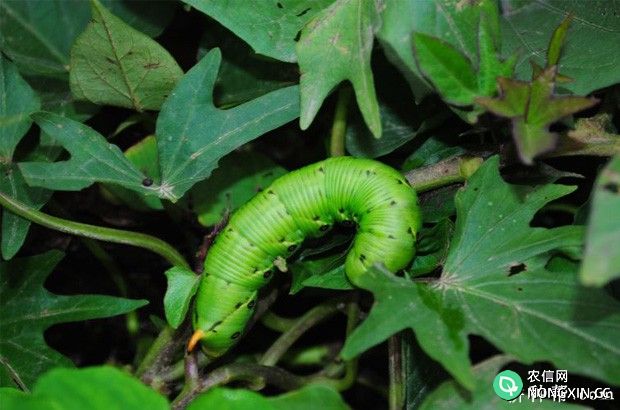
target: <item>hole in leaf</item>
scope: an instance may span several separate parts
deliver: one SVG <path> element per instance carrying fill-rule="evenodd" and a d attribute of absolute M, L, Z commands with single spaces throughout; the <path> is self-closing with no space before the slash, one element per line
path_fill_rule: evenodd
<path fill-rule="evenodd" d="M 301 17 L 307 13 L 307 12 L 311 10 L 311 8 L 307 8 L 305 9 L 296 15 L 297 17 Z"/>
<path fill-rule="evenodd" d="M 603 187 L 604 190 L 610 192 L 614 194 L 618 194 L 620 192 L 620 188 L 617 183 L 610 182 L 610 183 L 605 184 Z"/>
<path fill-rule="evenodd" d="M 527 270 L 527 266 L 523 263 L 521 263 L 514 265 L 510 266 L 509 273 L 508 277 L 509 276 L 512 276 Z"/>

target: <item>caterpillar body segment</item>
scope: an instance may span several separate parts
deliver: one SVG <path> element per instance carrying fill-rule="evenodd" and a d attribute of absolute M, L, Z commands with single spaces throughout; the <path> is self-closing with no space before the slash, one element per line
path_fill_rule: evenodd
<path fill-rule="evenodd" d="M 200 340 L 206 353 L 212 356 L 220 356 L 236 343 L 254 311 L 258 290 L 269 282 L 275 270 L 274 263 L 276 259 L 289 257 L 302 243 L 305 238 L 321 236 L 336 223 L 352 222 L 359 226 L 345 263 L 346 274 L 353 284 L 375 263 L 383 263 L 390 271 L 395 272 L 407 266 L 415 254 L 415 241 L 421 222 L 415 191 L 410 187 L 400 173 L 388 166 L 374 160 L 339 157 L 325 160 L 305 167 L 282 176 L 234 213 L 228 224 L 215 240 L 205 259 L 204 272 L 197 295 L 194 316 L 195 333 L 190 346 Z"/>

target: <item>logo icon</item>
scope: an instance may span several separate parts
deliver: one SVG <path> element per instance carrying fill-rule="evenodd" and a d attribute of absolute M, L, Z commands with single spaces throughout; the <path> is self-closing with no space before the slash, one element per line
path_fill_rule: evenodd
<path fill-rule="evenodd" d="M 510 370 L 505 370 L 497 374 L 493 382 L 493 387 L 496 394 L 502 399 L 510 401 L 518 397 L 523 389 L 523 383 L 521 377 L 516 373 Z"/>

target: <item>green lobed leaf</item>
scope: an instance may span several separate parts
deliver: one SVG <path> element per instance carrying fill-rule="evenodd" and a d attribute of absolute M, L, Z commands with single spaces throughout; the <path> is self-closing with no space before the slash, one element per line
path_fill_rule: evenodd
<path fill-rule="evenodd" d="M 208 177 L 222 157 L 242 145 L 296 118 L 299 114 L 299 88 L 295 86 L 280 89 L 228 110 L 217 109 L 213 104 L 213 89 L 221 59 L 219 49 L 213 49 L 186 74 L 163 105 L 157 121 L 157 133 L 162 182 L 158 189 L 159 197 L 175 201 L 196 183 Z"/>
<path fill-rule="evenodd" d="M 222 159 L 218 167 L 209 178 L 196 184 L 190 191 L 192 209 L 198 216 L 199 223 L 204 226 L 211 226 L 217 224 L 225 216 L 226 212 L 233 212 L 253 197 L 261 190 L 267 187 L 277 178 L 287 173 L 285 169 L 277 165 L 267 157 L 257 152 L 233 152 Z"/>
<path fill-rule="evenodd" d="M 459 50 L 443 40 L 421 33 L 414 33 L 413 38 L 416 60 L 422 72 L 428 77 L 445 101 L 453 105 L 462 106 L 471 105 L 478 93 L 477 77 L 471 63 Z"/>
<path fill-rule="evenodd" d="M 39 110 L 40 106 L 40 101 L 36 94 L 17 72 L 16 66 L 0 54 L 0 110 L 0 191 L 20 200 L 34 208 L 38 209 L 44 205 L 51 193 L 42 189 L 32 188 L 27 186 L 20 172 L 15 166 L 13 156 L 16 146 L 29 129 L 32 123 L 30 114 Z M 21 247 L 29 230 L 30 222 L 7 211 L 2 210 L 2 226 L 0 244 L 1 255 L 5 259 L 11 259 Z"/>
<path fill-rule="evenodd" d="M 348 290 L 356 288 L 350 282 L 345 274 L 344 263 L 346 254 L 343 254 L 316 259 L 309 260 L 292 264 L 289 268 L 292 273 L 292 280 L 290 293 L 295 294 L 306 287 L 310 287 L 340 290 Z"/>
<path fill-rule="evenodd" d="M 503 19 L 501 26 L 505 28 L 502 32 L 503 49 L 506 55 L 519 52 L 520 57 L 516 67 L 516 73 L 519 79 L 530 79 L 530 59 L 540 66 L 545 66 L 546 51 L 553 32 L 567 14 L 572 13 L 573 17 L 559 61 L 558 72 L 575 80 L 561 85 L 566 89 L 577 95 L 585 95 L 595 90 L 620 82 L 620 70 L 616 70 L 620 62 L 620 21 L 617 17 L 618 5 L 616 1 L 600 0 L 592 0 L 585 2 L 578 0 L 546 0 L 533 3 L 528 0 L 509 0 L 501 2 Z"/>
<path fill-rule="evenodd" d="M 441 220 L 431 228 L 424 228 L 419 232 L 416 243 L 416 255 L 410 267 L 407 271 L 410 276 L 418 276 L 430 273 L 443 264 L 447 255 L 451 239 L 454 229 L 454 225 L 450 219 L 446 218 Z"/>
<path fill-rule="evenodd" d="M 29 186 L 24 179 L 21 172 L 14 163 L 6 165 L 0 163 L 0 191 L 16 199 L 34 209 L 39 209 L 45 205 L 51 196 L 53 192 L 48 190 Z M 25 241 L 31 222 L 8 211 L 2 208 L 2 227 L 1 231 L 0 248 L 3 259 L 8 260 L 15 256 Z"/>
<path fill-rule="evenodd" d="M 320 385 L 309 385 L 300 389 L 276 396 L 268 398 L 250 390 L 234 389 L 218 387 L 200 395 L 186 408 L 190 410 L 205 410 L 209 409 L 228 410 L 244 410 L 249 408 L 259 410 L 309 410 L 319 408 L 326 410 L 345 410 L 349 409 L 338 393 L 329 387 Z"/>
<path fill-rule="evenodd" d="M 15 62 L 22 74 L 59 78 L 63 79 L 67 77 L 69 69 L 69 51 L 75 39 L 87 24 L 90 15 L 87 3 L 71 2 L 60 0 L 39 1 L 33 0 L 3 0 L 0 4 L 0 49 Z"/>
<path fill-rule="evenodd" d="M 0 49 L 15 62 L 22 74 L 28 76 L 42 76 L 67 80 L 69 70 L 70 50 L 75 40 L 88 24 L 91 15 L 88 1 L 46 0 L 3 0 L 0 4 Z M 140 0 L 103 0 L 102 3 L 133 27 L 152 36 L 158 36 L 173 16 L 174 1 L 158 1 L 157 7 L 152 7 L 151 3 Z"/>
<path fill-rule="evenodd" d="M 344 266 L 346 255 L 350 247 L 351 239 L 351 235 L 338 234 L 327 240 L 322 238 L 320 246 L 307 248 L 301 251 L 296 261 L 289 265 L 292 278 L 290 293 L 294 295 L 306 287 L 313 287 L 330 289 L 345 290 L 354 289 L 353 285 L 349 281 L 345 273 Z"/>
<path fill-rule="evenodd" d="M 620 212 L 620 154 L 614 157 L 600 173 L 597 179 L 593 195 L 587 229 L 585 253 L 580 272 L 581 280 L 585 285 L 596 286 L 602 286 L 613 279 L 620 278 L 620 220 L 618 216 Z"/>
<path fill-rule="evenodd" d="M 165 410 L 170 408 L 165 398 L 130 375 L 116 368 L 108 366 L 101 366 L 78 369 L 54 369 L 46 373 L 37 381 L 31 394 L 26 394 L 13 389 L 0 389 L 0 398 L 4 404 L 2 410 L 20 410 L 26 408 L 45 410 L 81 410 L 87 408 L 93 410 L 105 410 L 114 409 L 135 410 L 144 409 Z M 6 398 L 10 399 L 6 403 L 2 400 Z"/>
<path fill-rule="evenodd" d="M 401 110 L 405 104 L 399 95 L 398 101 L 391 105 L 380 102 L 380 112 L 383 132 L 380 139 L 375 138 L 362 121 L 350 121 L 346 133 L 346 143 L 347 151 L 352 155 L 357 157 L 376 158 L 390 153 L 401 147 L 423 133 L 438 126 L 447 118 L 445 111 L 435 112 L 429 112 L 418 107 L 412 107 L 406 105 L 407 110 Z"/>
<path fill-rule="evenodd" d="M 447 410 L 456 409 L 487 410 L 521 408 L 552 409 L 585 409 L 586 407 L 573 404 L 557 402 L 549 400 L 536 401 L 535 405 L 528 399 L 508 402 L 496 395 L 492 387 L 494 379 L 498 372 L 506 366 L 511 360 L 509 356 L 495 356 L 476 365 L 473 370 L 474 388 L 471 392 L 464 391 L 454 380 L 443 382 L 437 389 L 430 393 L 420 407 L 420 410 Z"/>
<path fill-rule="evenodd" d="M 224 388 L 220 387 L 210 390 L 200 395 L 189 404 L 186 410 L 207 410 L 211 409 L 226 410 L 241 410 L 245 409 L 266 410 L 275 410 L 274 406 L 264 397 L 258 393 L 248 390 Z"/>
<path fill-rule="evenodd" d="M 158 183 L 160 179 L 156 136 L 150 135 L 128 148 L 124 153 L 125 157 L 143 174 L 154 183 Z M 116 185 L 107 184 L 103 186 L 104 192 L 111 194 L 114 200 L 119 200 L 128 207 L 141 211 L 160 210 L 164 208 L 161 200 L 154 196 L 146 196 L 132 190 Z"/>
<path fill-rule="evenodd" d="M 57 251 L 52 251 L 39 255 L 0 263 L 0 370 L 0 386 L 16 385 L 21 388 L 32 388 L 35 381 L 42 373 L 54 367 L 71 367 L 73 362 L 49 347 L 44 340 L 43 333 L 46 329 L 55 324 L 113 316 L 132 311 L 149 303 L 144 300 L 133 300 L 101 295 L 89 295 L 63 296 L 50 293 L 43 286 L 47 277 L 62 258 L 63 254 Z"/>
<path fill-rule="evenodd" d="M 314 119 L 324 100 L 337 85 L 346 80 L 352 83 L 359 108 L 368 127 L 376 138 L 381 136 L 381 121 L 370 63 L 374 34 L 380 25 L 379 4 L 374 0 L 338 0 L 314 17 L 302 30 L 300 39 L 296 46 L 300 69 L 301 108 L 300 125 L 302 129 L 307 129 Z"/>
<path fill-rule="evenodd" d="M 87 100 L 100 105 L 113 105 L 134 109 L 138 111 L 149 110 L 157 110 L 182 76 L 183 72 L 174 59 L 164 48 L 144 34 L 136 30 L 108 11 L 96 0 L 91 0 L 92 18 L 85 30 L 77 39 L 71 50 L 70 79 L 71 89 L 76 98 Z"/>
<path fill-rule="evenodd" d="M 251 100 L 272 91 L 297 83 L 299 76 L 297 64 L 289 64 L 269 59 L 255 53 L 249 45 L 220 25 L 215 23 L 208 26 L 202 37 L 198 54 L 199 59 L 203 58 L 210 49 L 217 47 L 221 50 L 223 57 L 214 92 L 214 104 L 219 107 L 230 107 Z"/>
<path fill-rule="evenodd" d="M 167 278 L 168 284 L 164 299 L 164 308 L 166 318 L 171 327 L 176 328 L 182 323 L 186 316 L 190 305 L 191 300 L 198 288 L 200 281 L 200 276 L 189 270 L 179 266 L 175 266 L 164 272 Z"/>
<path fill-rule="evenodd" d="M 148 187 L 143 185 L 145 177 L 123 154 L 118 147 L 107 142 L 105 138 L 90 127 L 62 116 L 50 113 L 37 113 L 33 117 L 41 129 L 69 151 L 71 155 L 70 160 L 50 163 L 44 162 L 21 162 L 19 167 L 29 185 L 56 190 L 79 190 L 89 186 L 95 182 L 103 182 L 115 184 L 146 194 L 154 194 L 155 186 Z"/>
<path fill-rule="evenodd" d="M 13 157 L 14 150 L 21 139 L 26 133 L 32 124 L 30 114 L 40 109 L 40 101 L 37 95 L 28 84 L 19 74 L 14 64 L 8 61 L 4 56 L 0 55 L 0 96 L 3 96 L 0 100 L 0 163 L 9 163 Z"/>
<path fill-rule="evenodd" d="M 456 106 L 473 106 L 477 96 L 490 96 L 496 93 L 496 78 L 501 77 L 512 77 L 515 58 L 502 62 L 498 54 L 499 42 L 494 36 L 497 17 L 495 13 L 492 18 L 484 13 L 480 13 L 478 29 L 478 52 L 474 60 L 470 60 L 457 48 L 449 43 L 438 38 L 421 33 L 414 32 L 413 37 L 414 53 L 419 69 L 431 82 L 445 101 Z M 453 107 L 453 110 L 465 120 L 471 123 L 477 122 L 477 117 L 483 112 L 480 107 L 476 106 L 469 110 L 458 109 Z"/>
<path fill-rule="evenodd" d="M 443 160 L 465 153 L 465 150 L 459 146 L 453 141 L 449 140 L 447 141 L 442 138 L 432 136 L 425 141 L 414 151 L 406 159 L 402 167 L 404 172 L 414 169 L 435 164 Z"/>
<path fill-rule="evenodd" d="M 429 1 L 407 0 L 387 0 L 381 15 L 383 22 L 377 36 L 390 60 L 402 71 L 409 82 L 417 102 L 421 101 L 424 96 L 430 92 L 430 88 L 416 64 L 411 48 L 411 33 L 417 32 L 438 38 L 454 46 L 472 62 L 478 62 L 478 39 L 477 35 L 481 14 L 485 14 L 488 18 L 490 38 L 499 38 L 498 9 L 496 0 L 485 0 L 474 2 L 463 2 L 459 0 L 443 0 Z"/>
<path fill-rule="evenodd" d="M 455 208 L 454 199 L 460 185 L 454 184 L 449 186 L 444 187 L 423 193 L 420 197 L 420 207 L 424 223 L 437 223 L 443 219 L 452 217 L 455 213 Z"/>
<path fill-rule="evenodd" d="M 552 67 L 543 72 L 529 83 L 506 78 L 499 78 L 498 83 L 501 91 L 499 98 L 479 97 L 475 101 L 494 114 L 510 118 L 513 126 L 512 131 L 521 160 L 527 164 L 532 164 L 534 157 L 542 153 L 552 150 L 556 143 L 557 135 L 549 131 L 550 125 L 566 116 L 590 107 L 597 103 L 597 99 L 573 96 L 558 96 L 553 94 L 555 82 L 556 68 Z"/>
<path fill-rule="evenodd" d="M 281 61 L 296 62 L 295 45 L 297 34 L 310 19 L 335 0 L 265 0 L 250 2 L 243 0 L 182 0 L 187 4 L 208 15 L 216 20 L 250 45 L 257 53 L 274 58 Z"/>
<path fill-rule="evenodd" d="M 282 394 L 268 399 L 272 405 L 277 410 L 312 410 L 318 408 L 329 410 L 346 410 L 350 408 L 342 399 L 338 392 L 329 387 L 317 384 L 313 385 L 308 385 L 300 389 Z"/>
<path fill-rule="evenodd" d="M 559 368 L 597 378 L 613 384 L 620 383 L 620 369 L 614 365 L 620 358 L 620 350 L 615 342 L 620 321 L 620 305 L 603 291 L 581 287 L 575 270 L 549 271 L 541 264 L 528 266 L 531 259 L 555 250 L 581 246 L 583 230 L 579 226 L 565 226 L 553 229 L 533 228 L 528 225 L 535 214 L 545 204 L 570 192 L 573 188 L 557 185 L 546 185 L 537 187 L 511 186 L 502 180 L 498 171 L 499 157 L 493 157 L 485 162 L 456 197 L 457 217 L 455 234 L 440 278 L 429 283 L 407 281 L 380 269 L 374 269 L 360 279 L 362 286 L 375 294 L 376 302 L 369 316 L 347 341 L 343 353 L 345 358 L 352 357 L 404 328 L 413 328 L 418 341 L 427 354 L 440 363 L 464 386 L 471 390 L 475 385 L 469 361 L 469 334 L 481 335 L 500 350 L 512 355 L 522 362 L 549 361 Z"/>
<path fill-rule="evenodd" d="M 400 333 L 403 371 L 405 382 L 405 410 L 418 409 L 424 400 L 440 383 L 448 378 L 447 374 L 439 364 L 431 359 L 420 347 L 415 340 L 413 332 L 407 331 Z"/>

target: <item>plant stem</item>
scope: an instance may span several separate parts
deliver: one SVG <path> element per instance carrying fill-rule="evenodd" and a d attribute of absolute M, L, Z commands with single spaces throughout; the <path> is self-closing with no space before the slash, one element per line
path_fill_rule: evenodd
<path fill-rule="evenodd" d="M 345 155 L 345 138 L 347 126 L 347 118 L 348 106 L 351 96 L 351 87 L 347 85 L 343 85 L 339 90 L 337 102 L 331 131 L 330 144 L 330 156 L 332 157 Z"/>
<path fill-rule="evenodd" d="M 184 376 L 186 367 L 185 360 L 181 360 L 171 366 L 169 370 L 161 375 L 160 374 L 160 379 L 165 382 L 170 382 L 179 379 Z M 196 363 L 198 368 L 202 368 L 210 363 L 212 359 L 211 359 L 205 355 L 198 352 L 198 356 L 196 359 Z"/>
<path fill-rule="evenodd" d="M 310 310 L 297 320 L 296 320 L 292 326 L 281 335 L 263 355 L 259 362 L 261 365 L 274 366 L 292 345 L 296 341 L 309 329 L 324 320 L 338 311 L 338 305 L 343 302 L 340 300 L 333 300 L 317 306 Z"/>
<path fill-rule="evenodd" d="M 201 382 L 195 387 L 191 389 L 184 389 L 172 403 L 172 409 L 184 409 L 190 401 L 197 395 L 216 386 L 223 385 L 236 380 L 244 380 L 254 382 L 258 380 L 264 383 L 275 386 L 284 390 L 293 390 L 299 388 L 308 383 L 309 379 L 302 376 L 295 375 L 277 367 L 264 366 L 256 364 L 234 363 L 214 370 Z"/>
<path fill-rule="evenodd" d="M 336 388 L 340 391 L 346 390 L 354 384 L 357 378 L 358 364 L 358 358 L 356 357 L 345 363 L 345 374 L 343 378 L 337 381 Z M 359 308 L 357 302 L 354 301 L 348 304 L 347 309 L 347 318 L 346 335 L 345 339 L 348 338 L 355 328 L 359 319 Z"/>
<path fill-rule="evenodd" d="M 157 360 L 161 350 L 173 340 L 173 336 L 175 331 L 172 327 L 168 326 L 161 331 L 150 347 L 135 373 L 136 376 L 140 377 L 144 375 L 149 367 Z"/>
<path fill-rule="evenodd" d="M 188 263 L 181 254 L 170 245 L 162 240 L 152 236 L 140 233 L 86 224 L 55 217 L 33 209 L 9 196 L 0 191 L 0 204 L 9 211 L 15 214 L 33 222 L 49 228 L 73 235 L 105 241 L 110 242 L 130 245 L 147 249 L 157 253 L 173 265 L 180 266 L 191 269 Z"/>
<path fill-rule="evenodd" d="M 469 178 L 480 166 L 484 161 L 483 157 L 462 155 L 451 158 L 426 167 L 417 168 L 406 173 L 405 177 L 417 192 L 423 192 L 447 185 L 462 182 Z"/>
<path fill-rule="evenodd" d="M 124 297 L 128 297 L 128 293 L 127 284 L 120 268 L 115 261 L 105 250 L 101 245 L 94 240 L 89 238 L 80 238 L 82 242 L 95 258 L 99 260 L 99 261 L 106 270 L 118 289 L 121 296 Z M 136 310 L 126 313 L 126 325 L 128 333 L 132 336 L 136 336 L 139 329 L 139 322 Z"/>
<path fill-rule="evenodd" d="M 261 319 L 261 323 L 266 327 L 272 330 L 279 332 L 285 332 L 292 327 L 295 323 L 297 319 L 290 318 L 286 318 L 278 315 L 271 311 L 267 311 Z"/>
<path fill-rule="evenodd" d="M 389 382 L 389 395 L 388 397 L 390 410 L 401 410 L 404 405 L 404 387 L 405 389 L 402 361 L 402 340 L 400 334 L 395 334 L 388 339 Z"/>

